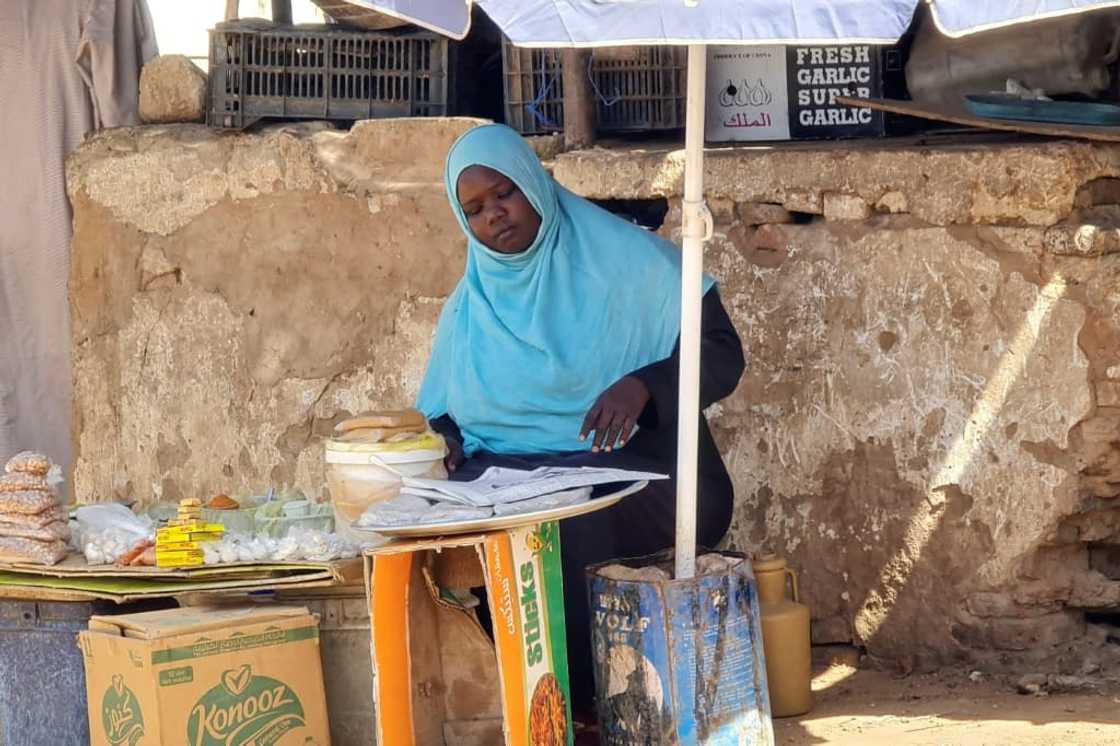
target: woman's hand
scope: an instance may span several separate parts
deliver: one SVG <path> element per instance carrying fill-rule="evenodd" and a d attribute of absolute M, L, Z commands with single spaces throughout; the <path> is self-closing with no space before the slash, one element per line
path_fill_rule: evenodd
<path fill-rule="evenodd" d="M 592 451 L 597 452 L 602 449 L 610 452 L 616 444 L 620 447 L 625 445 L 639 418 L 650 398 L 650 394 L 644 382 L 634 376 L 626 376 L 607 388 L 598 398 L 585 417 L 579 438 L 583 442 L 591 432 L 595 433 Z"/>
<path fill-rule="evenodd" d="M 457 469 L 465 460 L 462 444 L 455 438 L 451 436 L 445 436 L 444 440 L 448 450 L 448 453 L 444 460 L 445 467 L 449 474 L 454 473 Z"/>

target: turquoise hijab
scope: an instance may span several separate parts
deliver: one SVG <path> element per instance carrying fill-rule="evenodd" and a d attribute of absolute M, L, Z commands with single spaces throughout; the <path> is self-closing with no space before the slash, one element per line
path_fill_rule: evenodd
<path fill-rule="evenodd" d="M 622 376 L 670 356 L 679 336 L 681 252 L 675 245 L 572 194 L 553 180 L 524 139 L 504 125 L 484 125 L 467 132 L 451 148 L 445 170 L 445 185 L 453 211 L 469 241 L 465 274 L 442 311 L 427 371 L 418 398 L 418 408 L 431 419 L 448 413 L 460 427 L 467 456 L 482 450 L 501 454 L 569 452 L 591 448 L 578 438 L 583 419 L 599 395 Z M 487 166 L 514 181 L 543 220 L 535 241 L 522 254 L 510 255 L 490 250 L 475 238 L 456 196 L 459 174 L 473 165 Z M 705 276 L 705 293 L 715 282 Z"/>

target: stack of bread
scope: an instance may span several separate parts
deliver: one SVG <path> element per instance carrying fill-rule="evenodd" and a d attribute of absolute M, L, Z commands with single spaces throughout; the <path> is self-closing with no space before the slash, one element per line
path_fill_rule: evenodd
<path fill-rule="evenodd" d="M 428 431 L 428 422 L 422 413 L 415 409 L 387 410 L 362 414 L 342 421 L 335 426 L 336 437 L 339 441 L 348 442 L 381 443 L 398 442 L 422 435 Z"/>
<path fill-rule="evenodd" d="M 0 479 L 0 561 L 54 565 L 67 556 L 70 533 L 67 515 L 59 506 L 56 494 L 46 478 L 52 464 L 45 455 L 23 451 L 9 460 Z"/>

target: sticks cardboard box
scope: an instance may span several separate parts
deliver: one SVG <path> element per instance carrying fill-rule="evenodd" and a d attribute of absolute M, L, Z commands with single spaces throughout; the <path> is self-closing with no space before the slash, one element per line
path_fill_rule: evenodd
<path fill-rule="evenodd" d="M 232 608 L 186 608 L 117 616 L 94 617 L 78 638 L 85 661 L 91 742 L 95 746 L 141 746 L 160 744 L 189 744 L 193 746 L 329 746 L 329 735 L 319 647 L 318 619 L 304 608 L 287 606 L 257 606 Z"/>
<path fill-rule="evenodd" d="M 366 556 L 379 745 L 387 746 L 563 746 L 572 743 L 572 735 L 558 523 L 553 522 L 522 528 L 441 539 L 391 542 L 370 551 Z M 483 631 L 473 607 L 478 601 L 464 589 L 486 586 L 494 640 Z"/>

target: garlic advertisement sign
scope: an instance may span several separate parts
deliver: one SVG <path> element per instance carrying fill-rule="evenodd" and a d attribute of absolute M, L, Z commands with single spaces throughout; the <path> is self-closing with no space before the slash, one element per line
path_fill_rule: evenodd
<path fill-rule="evenodd" d="M 748 47 L 729 46 L 725 47 L 710 47 L 708 55 L 708 86 L 706 112 L 706 133 L 709 140 L 784 140 L 790 137 L 789 107 L 785 49 L 781 46 Z"/>
<path fill-rule="evenodd" d="M 706 138 L 711 141 L 754 141 L 875 136 L 883 134 L 883 114 L 868 109 L 841 105 L 836 100 L 839 96 L 874 97 L 882 96 L 882 50 L 868 45 L 797 46 L 768 45 L 755 47 L 713 46 L 708 50 L 708 84 L 706 114 Z"/>
<path fill-rule="evenodd" d="M 869 45 L 850 45 L 822 47 L 792 47 L 787 51 L 791 90 L 795 136 L 813 137 L 813 130 L 822 130 L 827 136 L 841 128 L 849 128 L 856 131 L 876 124 L 883 116 L 869 109 L 839 105 L 835 100 L 841 96 L 866 98 L 879 95 L 877 51 Z"/>

